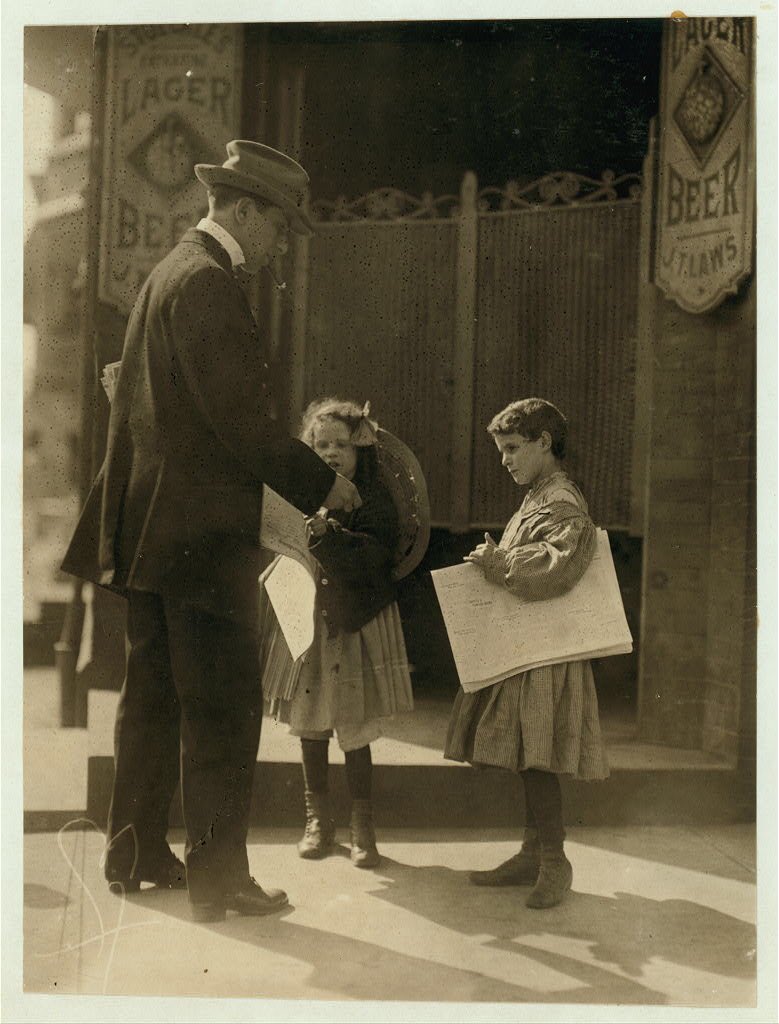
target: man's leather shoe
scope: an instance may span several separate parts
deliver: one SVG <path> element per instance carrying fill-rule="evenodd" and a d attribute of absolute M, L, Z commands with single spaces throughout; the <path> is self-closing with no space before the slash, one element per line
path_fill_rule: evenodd
<path fill-rule="evenodd" d="M 190 905 L 193 919 L 197 922 L 211 922 L 224 920 L 227 908 L 243 916 L 261 916 L 277 912 L 288 905 L 288 895 L 281 890 L 273 889 L 263 890 L 254 878 L 249 878 L 245 885 L 235 892 L 227 893 L 220 899 L 204 902 L 192 901 Z"/>
<path fill-rule="evenodd" d="M 141 865 L 137 866 L 133 875 L 129 877 L 116 875 L 106 872 L 110 891 L 118 895 L 137 892 L 142 882 L 150 883 L 159 888 L 174 889 L 187 889 L 186 872 L 184 863 L 171 852 L 170 857 L 148 867 Z"/>

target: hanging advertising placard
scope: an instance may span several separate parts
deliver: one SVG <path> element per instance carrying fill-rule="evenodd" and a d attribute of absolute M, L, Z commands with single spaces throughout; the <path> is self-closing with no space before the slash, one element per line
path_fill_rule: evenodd
<path fill-rule="evenodd" d="M 701 313 L 714 309 L 728 294 L 733 294 L 752 268 L 754 179 L 753 114 L 753 20 L 748 18 L 680 18 L 667 21 L 664 32 L 660 106 L 660 143 L 654 281 L 666 295 L 688 312 Z"/>
<path fill-rule="evenodd" d="M 196 162 L 223 163 L 226 143 L 240 132 L 243 37 L 240 25 L 148 25 L 107 27 L 107 64 L 98 287 L 98 298 L 127 315 L 149 271 L 204 214 L 206 207 L 205 191 L 193 174 Z"/>

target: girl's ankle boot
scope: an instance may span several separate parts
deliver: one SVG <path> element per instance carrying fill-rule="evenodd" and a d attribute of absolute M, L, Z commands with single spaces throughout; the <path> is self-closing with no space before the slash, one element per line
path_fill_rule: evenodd
<path fill-rule="evenodd" d="M 534 885 L 538 879 L 540 864 L 540 847 L 536 828 L 527 827 L 524 832 L 522 845 L 519 852 L 493 869 L 482 871 L 471 871 L 468 878 L 472 884 L 486 886 Z"/>
<path fill-rule="evenodd" d="M 556 906 L 560 903 L 572 885 L 572 866 L 563 852 L 563 844 L 559 843 L 552 846 L 541 845 L 540 867 L 537 880 L 526 901 L 528 908 L 544 909 Z"/>
<path fill-rule="evenodd" d="M 351 849 L 351 861 L 357 868 L 371 868 L 376 866 L 380 859 L 376 844 L 371 801 L 366 799 L 354 799 L 352 805 L 350 827 Z"/>
<path fill-rule="evenodd" d="M 306 791 L 305 795 L 306 809 L 306 823 L 304 836 L 297 846 L 300 857 L 306 859 L 320 859 L 326 856 L 332 849 L 335 838 L 335 824 L 330 812 L 329 797 L 327 792 L 314 792 Z"/>

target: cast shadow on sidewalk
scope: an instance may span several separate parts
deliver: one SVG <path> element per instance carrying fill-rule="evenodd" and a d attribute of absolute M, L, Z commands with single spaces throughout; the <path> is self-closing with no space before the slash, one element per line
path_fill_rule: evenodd
<path fill-rule="evenodd" d="M 547 1003 L 656 1005 L 666 1003 L 666 997 L 640 982 L 566 956 L 512 944 L 503 948 L 497 935 L 489 944 L 519 954 L 516 982 L 440 962 L 422 937 L 402 952 L 384 943 L 367 941 L 290 920 L 294 906 L 279 914 L 264 918 L 230 917 L 221 924 L 191 926 L 210 929 L 215 935 L 257 947 L 260 966 L 263 954 L 309 962 L 311 970 L 305 977 L 305 990 L 290 991 L 276 998 L 311 998 L 311 990 L 323 993 L 316 998 L 379 1001 L 490 1003 Z M 131 901 L 187 922 L 191 921 L 185 894 L 167 892 L 130 897 Z M 528 960 L 536 961 L 540 969 L 559 972 L 568 982 L 560 987 L 522 984 Z M 263 997 L 262 970 L 258 965 L 256 997 Z M 235 995 L 233 991 L 206 993 L 198 994 Z"/>
<path fill-rule="evenodd" d="M 657 977 L 658 962 L 739 983 L 755 980 L 754 925 L 689 899 L 656 899 L 619 891 L 605 897 L 573 890 L 559 907 L 537 912 L 525 907 L 526 888 L 493 889 L 470 886 L 466 872 L 438 865 L 414 866 L 384 856 L 376 871 L 362 873 L 358 885 L 313 863 L 300 886 L 334 886 L 307 909 L 304 899 L 284 913 L 264 918 L 229 917 L 216 925 L 193 925 L 186 893 L 151 889 L 126 898 L 131 906 L 188 923 L 196 946 L 211 932 L 222 950 L 225 940 L 245 943 L 258 950 L 256 989 L 239 993 L 263 997 L 263 966 L 286 958 L 303 965 L 304 981 L 292 982 L 279 998 L 300 998 L 313 991 L 320 998 L 431 1000 L 464 1002 L 656 1004 L 669 1002 L 669 989 L 652 988 L 650 977 Z M 113 957 L 113 934 L 155 921 L 138 921 L 135 913 L 124 923 L 122 902 L 108 894 L 98 866 L 102 835 L 78 832 L 72 849 L 63 846 L 64 865 L 44 881 L 27 881 L 24 901 L 31 911 L 77 915 L 79 945 L 91 956 Z M 494 962 L 481 956 L 469 962 L 469 950 L 492 949 L 501 954 Z M 189 994 L 156 990 L 154 972 L 150 972 L 148 995 Z M 169 961 L 187 963 L 185 952 L 176 948 Z M 51 957 L 33 943 L 26 955 Z M 234 995 L 233 991 L 218 988 L 197 994 Z M 88 981 L 94 971 L 79 967 L 79 979 Z M 350 922 L 359 928 L 359 937 L 348 934 Z M 339 855 L 348 858 L 348 849 L 339 846 Z M 153 939 L 148 952 L 159 955 Z M 208 983 L 218 987 L 219 978 L 212 976 Z"/>
<path fill-rule="evenodd" d="M 216 934 L 253 945 L 264 952 L 311 963 L 305 987 L 328 993 L 327 998 L 570 1003 L 654 1005 L 668 1002 L 668 993 L 655 989 L 643 976 L 653 959 L 737 982 L 755 979 L 755 926 L 688 899 L 659 900 L 624 892 L 602 897 L 573 890 L 559 907 L 537 912 L 525 907 L 526 888 L 512 887 L 492 889 L 469 885 L 466 872 L 435 865 L 418 868 L 383 856 L 366 896 L 392 905 L 447 930 L 467 936 L 478 936 L 482 945 L 517 957 L 517 983 L 440 962 L 437 950 L 426 945 L 427 925 L 420 926 L 419 944 L 412 942 L 401 950 L 385 943 L 342 935 L 336 917 L 333 932 L 289 919 L 292 911 L 269 918 L 235 918 L 211 927 Z M 141 897 L 151 908 L 189 920 L 188 907 L 183 893 Z M 527 977 L 528 961 L 569 980 L 563 988 L 533 985 Z M 377 907 L 379 921 L 387 913 Z"/>
<path fill-rule="evenodd" d="M 576 884 L 560 906 L 542 911 L 526 908 L 527 887 L 488 888 L 470 885 L 466 872 L 440 866 L 414 867 L 385 857 L 376 872 L 380 885 L 371 895 L 426 918 L 446 928 L 468 934 L 489 934 L 491 945 L 527 955 L 542 955 L 545 963 L 573 974 L 586 965 L 521 944 L 522 936 L 557 936 L 587 942 L 593 958 L 636 979 L 652 958 L 660 958 L 680 966 L 735 979 L 748 979 L 755 976 L 756 926 L 691 900 L 681 899 L 658 900 L 626 892 L 615 892 L 613 897 L 576 892 Z"/>
<path fill-rule="evenodd" d="M 660 825 L 601 828 L 582 827 L 569 830 L 569 838 L 579 845 L 610 853 L 695 872 L 703 870 L 713 876 L 754 885 L 756 877 L 756 830 L 754 822 L 727 826 L 721 830 L 714 826 L 664 826 Z"/>

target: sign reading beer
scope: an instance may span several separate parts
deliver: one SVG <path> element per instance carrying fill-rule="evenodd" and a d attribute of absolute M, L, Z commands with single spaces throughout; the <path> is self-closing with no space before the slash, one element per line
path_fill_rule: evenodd
<path fill-rule="evenodd" d="M 660 164 L 654 282 L 685 310 L 695 313 L 711 310 L 738 286 L 751 269 L 752 251 L 754 160 L 752 141 L 753 21 L 747 18 L 680 18 L 665 23 L 660 112 Z"/>
<path fill-rule="evenodd" d="M 204 213 L 206 202 L 204 188 L 194 177 L 195 162 L 223 163 L 226 142 L 239 134 L 241 97 L 242 35 L 239 25 L 152 25 L 107 28 L 108 40 L 99 271 L 99 299 L 128 314 L 149 271 Z"/>

